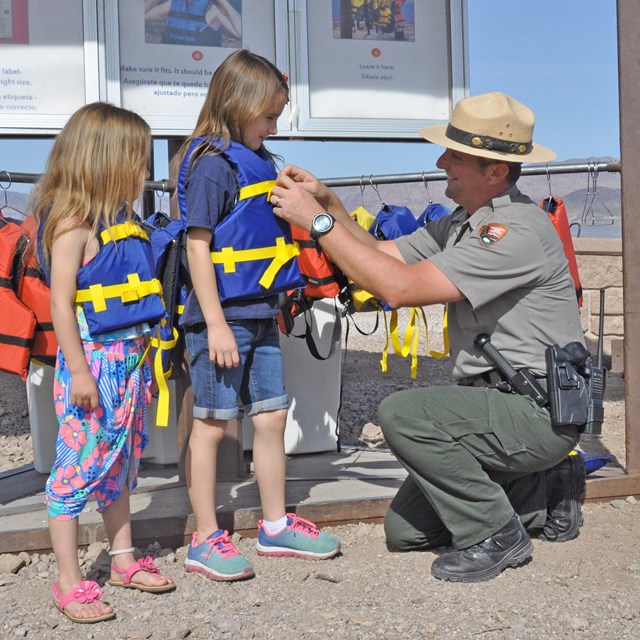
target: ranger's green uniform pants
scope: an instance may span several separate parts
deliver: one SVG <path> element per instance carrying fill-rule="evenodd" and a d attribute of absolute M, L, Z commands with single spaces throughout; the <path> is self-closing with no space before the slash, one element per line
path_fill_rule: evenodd
<path fill-rule="evenodd" d="M 385 518 L 385 531 L 389 547 L 398 550 L 422 550 L 448 544 L 463 549 L 483 541 L 504 527 L 516 511 L 527 529 L 543 528 L 546 517 L 546 487 L 544 471 L 561 461 L 577 443 L 578 435 L 576 426 L 552 428 L 548 412 L 526 397 L 481 387 L 451 386 L 409 390 L 393 394 L 383 401 L 377 414 L 387 443 L 409 474 L 391 504 Z"/>

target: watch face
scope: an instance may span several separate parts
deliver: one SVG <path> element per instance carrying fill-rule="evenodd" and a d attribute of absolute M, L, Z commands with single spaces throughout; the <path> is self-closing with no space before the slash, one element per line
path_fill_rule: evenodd
<path fill-rule="evenodd" d="M 333 222 L 332 218 L 327 214 L 319 214 L 314 218 L 313 225 L 313 229 L 319 233 L 324 233 L 329 230 L 332 226 Z"/>

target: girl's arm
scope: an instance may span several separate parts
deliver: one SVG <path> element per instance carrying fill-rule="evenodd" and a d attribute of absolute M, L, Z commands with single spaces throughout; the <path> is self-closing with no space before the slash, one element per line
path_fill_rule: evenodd
<path fill-rule="evenodd" d="M 189 266 L 193 287 L 207 326 L 209 353 L 210 360 L 221 367 L 237 367 L 240 363 L 236 340 L 224 317 L 218 294 L 215 272 L 211 258 L 210 247 L 212 236 L 211 230 L 199 227 L 193 227 L 188 230 L 187 253 Z"/>
<path fill-rule="evenodd" d="M 75 405 L 82 406 L 87 410 L 98 408 L 99 400 L 97 383 L 86 361 L 75 315 L 76 276 L 84 257 L 85 247 L 91 236 L 89 229 L 80 227 L 62 233 L 53 242 L 51 250 L 51 310 L 55 334 L 71 375 L 70 401 Z"/>

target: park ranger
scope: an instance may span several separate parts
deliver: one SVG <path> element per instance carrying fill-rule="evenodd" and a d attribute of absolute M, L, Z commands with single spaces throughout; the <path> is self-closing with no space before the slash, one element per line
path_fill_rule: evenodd
<path fill-rule="evenodd" d="M 552 344 L 584 343 L 575 291 L 562 244 L 548 216 L 516 187 L 522 162 L 552 162 L 556 153 L 532 141 L 535 118 L 532 110 L 505 94 L 494 92 L 463 99 L 456 105 L 448 125 L 429 126 L 419 131 L 423 138 L 446 148 L 436 164 L 447 176 L 446 195 L 460 206 L 450 215 L 395 241 L 377 241 L 353 222 L 335 194 L 305 170 L 292 166 L 284 167 L 271 197 L 277 215 L 307 230 L 349 277 L 394 308 L 446 303 L 453 373 L 459 385 L 406 390 L 387 397 L 380 406 L 379 419 L 388 445 L 409 473 L 389 508 L 384 524 L 388 547 L 395 550 L 423 550 L 452 544 L 454 548 L 431 563 L 434 578 L 475 583 L 495 577 L 504 569 L 525 563 L 533 551 L 530 533 L 539 533 L 544 540 L 565 541 L 578 535 L 584 486 L 584 466 L 581 455 L 570 455 L 579 438 L 579 425 L 552 426 L 548 409 L 507 384 L 477 338 L 482 334 L 514 370 L 525 371 L 544 389 L 546 372 L 545 351 Z"/>

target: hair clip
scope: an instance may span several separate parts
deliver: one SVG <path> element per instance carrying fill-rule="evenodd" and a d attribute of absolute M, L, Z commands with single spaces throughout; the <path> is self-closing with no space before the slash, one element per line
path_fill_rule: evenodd
<path fill-rule="evenodd" d="M 289 77 L 287 73 L 283 72 L 281 72 L 282 77 L 287 85 L 289 81 Z"/>

